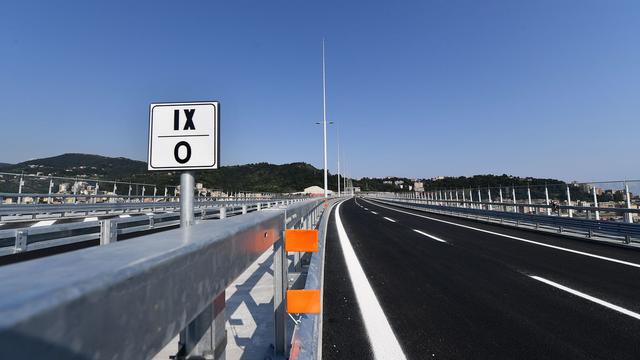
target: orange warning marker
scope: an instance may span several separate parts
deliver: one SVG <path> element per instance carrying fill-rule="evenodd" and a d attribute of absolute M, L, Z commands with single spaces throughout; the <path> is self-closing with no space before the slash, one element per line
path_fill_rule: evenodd
<path fill-rule="evenodd" d="M 292 229 L 287 229 L 285 232 L 285 251 L 290 252 L 318 252 L 318 230 Z"/>
<path fill-rule="evenodd" d="M 320 314 L 320 290 L 287 290 L 287 313 L 295 313 Z"/>

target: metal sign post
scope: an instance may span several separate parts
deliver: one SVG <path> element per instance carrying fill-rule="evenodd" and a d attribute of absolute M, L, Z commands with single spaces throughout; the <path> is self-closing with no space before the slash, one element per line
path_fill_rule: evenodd
<path fill-rule="evenodd" d="M 156 103 L 150 105 L 148 156 L 148 171 L 182 170 L 180 178 L 180 226 L 186 230 L 194 224 L 194 199 L 195 179 L 193 170 L 217 169 L 219 165 L 219 103 L 215 101 L 207 102 L 172 103 Z M 193 357 L 212 359 L 220 358 L 224 353 L 226 342 L 226 335 L 224 325 L 224 291 L 180 332 L 179 349 L 176 359 L 185 359 Z"/>

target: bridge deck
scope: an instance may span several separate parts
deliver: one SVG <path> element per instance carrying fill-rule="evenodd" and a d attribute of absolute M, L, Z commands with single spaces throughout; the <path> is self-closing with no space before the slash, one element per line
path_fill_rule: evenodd
<path fill-rule="evenodd" d="M 637 335 L 640 331 L 640 292 L 637 284 L 640 279 L 640 252 L 603 245 L 420 212 L 378 205 L 358 199 L 345 201 L 340 207 L 341 219 L 349 242 L 391 328 L 391 335 L 382 340 L 383 350 L 375 337 L 385 330 L 369 307 L 362 309 L 367 284 L 356 282 L 344 254 L 344 242 L 336 230 L 335 210 L 332 216 L 327 241 L 327 266 L 325 276 L 323 359 L 370 358 L 397 342 L 407 358 L 564 358 L 638 358 L 640 351 Z"/>

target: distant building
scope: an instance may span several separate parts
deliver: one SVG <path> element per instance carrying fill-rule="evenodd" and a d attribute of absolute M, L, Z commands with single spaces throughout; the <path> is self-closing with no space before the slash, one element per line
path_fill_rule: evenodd
<path fill-rule="evenodd" d="M 588 184 L 577 184 L 577 185 L 580 189 L 582 192 L 589 193 L 592 191 L 592 186 Z"/>
<path fill-rule="evenodd" d="M 424 192 L 424 183 L 422 182 L 417 181 L 415 182 L 414 183 L 414 191 L 419 192 Z"/>
<path fill-rule="evenodd" d="M 59 186 L 58 193 L 66 193 L 68 192 L 70 188 L 70 184 L 68 183 L 60 183 Z"/>
<path fill-rule="evenodd" d="M 313 196 L 324 196 L 324 188 L 323 188 L 319 186 L 311 186 L 304 189 L 303 194 Z M 333 192 L 330 190 L 328 190 L 328 195 L 333 195 Z"/>
<path fill-rule="evenodd" d="M 436 176 L 431 178 L 432 181 L 443 180 L 447 177 L 444 176 Z"/>

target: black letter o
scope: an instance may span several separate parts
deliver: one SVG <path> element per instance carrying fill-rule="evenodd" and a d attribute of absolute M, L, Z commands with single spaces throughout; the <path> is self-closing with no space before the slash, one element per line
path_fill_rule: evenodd
<path fill-rule="evenodd" d="M 191 149 L 190 144 L 184 141 L 179 141 L 176 145 L 174 149 L 174 156 L 177 162 L 181 164 L 188 162 L 191 156 Z M 181 146 L 185 146 L 186 148 L 186 155 L 184 158 L 180 158 L 179 154 L 179 150 Z"/>

